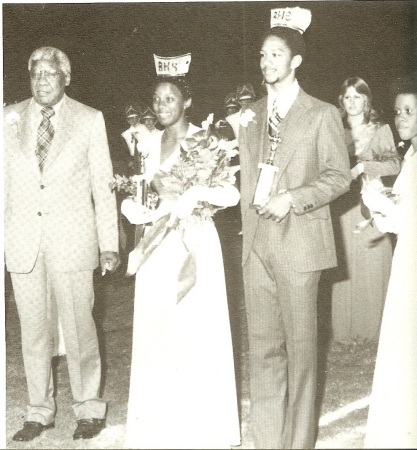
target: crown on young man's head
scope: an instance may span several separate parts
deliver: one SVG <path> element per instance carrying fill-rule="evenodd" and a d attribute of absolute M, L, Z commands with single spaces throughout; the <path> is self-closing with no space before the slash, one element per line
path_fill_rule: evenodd
<path fill-rule="evenodd" d="M 155 67 L 157 76 L 165 76 L 169 77 L 184 76 L 188 73 L 191 61 L 191 52 L 183 55 L 171 57 L 164 57 L 158 56 L 154 54 Z"/>
<path fill-rule="evenodd" d="M 271 15 L 270 28 L 280 27 L 284 27 L 291 28 L 303 34 L 309 26 L 311 22 L 312 16 L 310 10 L 298 7 L 288 7 L 284 8 L 276 8 L 271 10 Z"/>

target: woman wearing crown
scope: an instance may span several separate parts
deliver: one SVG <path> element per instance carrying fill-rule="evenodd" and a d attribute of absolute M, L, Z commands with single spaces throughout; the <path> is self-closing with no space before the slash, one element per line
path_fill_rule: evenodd
<path fill-rule="evenodd" d="M 134 223 L 149 220 L 154 222 L 142 242 L 155 242 L 154 236 L 159 236 L 159 244 L 153 246 L 149 256 L 140 264 L 136 274 L 135 305 L 131 375 L 125 444 L 127 448 L 229 448 L 240 443 L 240 438 L 232 345 L 221 248 L 213 220 L 195 207 L 202 204 L 226 207 L 237 203 L 240 195 L 231 182 L 222 187 L 192 186 L 181 195 L 173 188 L 176 174 L 184 161 L 184 149 L 188 140 L 197 132 L 199 136 L 208 137 L 208 133 L 190 123 L 186 114 L 191 104 L 191 95 L 185 76 L 176 76 L 175 68 L 185 66 L 186 72 L 191 58 L 189 54 L 176 59 L 155 57 L 158 75 L 153 94 L 153 108 L 163 129 L 141 142 L 141 150 L 148 155 L 146 159 L 146 179 L 151 180 L 162 201 L 153 218 L 141 219 L 141 208 L 130 199 L 122 205 L 122 212 Z M 194 149 L 194 156 L 208 151 L 201 142 Z M 164 231 L 158 234 L 161 224 Z"/>

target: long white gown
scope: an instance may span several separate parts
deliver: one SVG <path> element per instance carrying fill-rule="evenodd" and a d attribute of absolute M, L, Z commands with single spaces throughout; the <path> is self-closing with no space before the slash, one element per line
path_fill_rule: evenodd
<path fill-rule="evenodd" d="M 364 448 L 417 448 L 417 153 L 411 146 L 405 157 L 405 162 L 392 190 L 401 196 L 394 215 L 385 219 L 391 222 L 387 229 L 398 232 L 398 238 L 394 253 L 391 273 L 383 316 L 371 396 L 365 444 Z"/>
<path fill-rule="evenodd" d="M 240 443 L 240 435 L 232 345 L 222 254 L 217 231 L 212 220 L 200 220 L 192 216 L 182 221 L 188 243 L 192 242 L 196 257 L 197 276 L 196 284 L 177 305 L 178 274 L 186 254 L 180 230 L 172 231 L 137 272 L 136 279 L 131 375 L 125 443 L 126 448 L 157 449 L 189 449 L 227 448 Z M 152 138 L 154 147 L 149 149 L 154 160 L 160 153 L 161 134 Z M 195 132 L 195 127 L 190 126 L 189 133 Z M 163 164 L 166 171 L 167 167 L 167 161 Z"/>

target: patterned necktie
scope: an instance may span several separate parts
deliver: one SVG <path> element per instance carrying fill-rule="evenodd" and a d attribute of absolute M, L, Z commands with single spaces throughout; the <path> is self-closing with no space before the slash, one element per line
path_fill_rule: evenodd
<path fill-rule="evenodd" d="M 268 131 L 270 136 L 273 137 L 277 135 L 278 133 L 278 127 L 280 123 L 282 120 L 278 113 L 277 101 L 275 98 L 274 100 L 271 114 L 269 118 L 269 126 Z"/>
<path fill-rule="evenodd" d="M 43 118 L 41 123 L 38 129 L 37 136 L 36 154 L 38 158 L 38 161 L 41 172 L 42 172 L 49 149 L 51 145 L 52 139 L 54 135 L 54 129 L 51 123 L 50 119 L 55 113 L 52 107 L 49 106 L 42 109 L 41 111 Z"/>

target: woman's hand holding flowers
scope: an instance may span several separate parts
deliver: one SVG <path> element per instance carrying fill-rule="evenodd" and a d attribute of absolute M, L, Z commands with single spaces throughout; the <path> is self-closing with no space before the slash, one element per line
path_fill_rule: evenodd
<path fill-rule="evenodd" d="M 369 209 L 371 213 L 371 218 L 356 225 L 357 230 L 354 232 L 359 232 L 363 230 L 373 221 L 382 233 L 391 232 L 397 233 L 395 222 L 396 222 L 397 204 L 399 200 L 399 196 L 392 192 L 391 188 L 388 188 L 384 186 L 380 179 L 376 178 L 373 179 L 365 178 L 361 193 L 363 202 Z"/>
<path fill-rule="evenodd" d="M 389 216 L 395 214 L 396 208 L 395 203 L 391 200 L 384 194 L 380 192 L 372 191 L 364 191 L 362 194 L 362 199 L 365 204 L 371 211 L 379 213 L 385 216 Z"/>
<path fill-rule="evenodd" d="M 177 201 L 172 206 L 171 214 L 174 220 L 176 218 L 183 219 L 191 215 L 193 211 L 197 205 L 198 201 L 201 201 L 204 197 L 204 193 L 208 188 L 200 185 L 196 185 L 191 187 L 186 191 L 178 197 Z"/>

